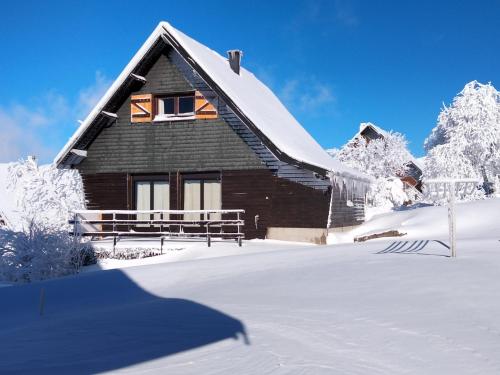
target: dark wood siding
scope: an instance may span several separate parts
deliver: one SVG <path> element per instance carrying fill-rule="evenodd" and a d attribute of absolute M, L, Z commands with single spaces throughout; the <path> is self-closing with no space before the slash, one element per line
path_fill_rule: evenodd
<path fill-rule="evenodd" d="M 99 174 L 82 174 L 87 209 L 128 209 L 128 203 L 127 174 L 121 173 L 101 173 Z"/>
<path fill-rule="evenodd" d="M 277 177 L 267 170 L 255 170 L 241 171 L 222 171 L 222 209 L 245 209 L 245 224 L 244 231 L 247 238 L 264 238 L 268 227 L 326 228 L 327 223 L 330 194 L 301 184 Z M 132 209 L 130 176 L 124 173 L 102 173 L 98 174 L 83 174 L 83 180 L 88 209 Z M 182 207 L 182 193 L 178 188 L 182 189 L 182 174 L 171 173 L 169 178 L 170 184 L 171 209 L 177 209 Z M 255 215 L 260 216 L 256 226 Z"/>
<path fill-rule="evenodd" d="M 130 124 L 130 98 L 127 98 L 117 111 L 118 119 L 111 127 L 103 129 L 88 149 L 88 156 L 77 168 L 83 173 L 151 173 L 171 171 L 199 171 L 233 169 L 248 169 L 267 168 L 259 158 L 234 130 L 221 118 L 210 120 L 191 120 Z M 171 62 L 168 56 L 168 51 L 164 51 L 146 75 L 147 83 L 136 93 L 169 93 L 192 90 L 193 88 L 183 75 Z"/>
<path fill-rule="evenodd" d="M 346 227 L 360 225 L 364 221 L 359 219 L 364 217 L 364 197 L 352 196 L 352 192 L 348 192 L 345 188 L 341 191 L 336 185 L 333 189 L 332 210 L 332 214 L 330 226 L 332 228 Z M 352 201 L 353 206 L 348 206 L 347 203 L 348 200 Z"/>

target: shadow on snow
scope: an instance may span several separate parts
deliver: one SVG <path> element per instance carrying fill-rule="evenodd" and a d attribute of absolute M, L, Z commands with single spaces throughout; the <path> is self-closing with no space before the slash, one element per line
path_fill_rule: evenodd
<path fill-rule="evenodd" d="M 27 285 L 0 288 L 0 373 L 43 373 L 47 374 L 90 373 L 109 371 L 189 350 L 230 338 L 237 339 L 241 333 L 244 343 L 248 344 L 245 328 L 241 321 L 214 309 L 189 300 L 157 297 L 143 290 L 120 270 L 111 270 Z M 40 291 L 43 286 L 45 293 L 45 307 L 43 316 L 39 316 Z"/>
<path fill-rule="evenodd" d="M 386 248 L 376 253 L 377 254 L 408 254 L 429 255 L 436 256 L 449 257 L 448 249 L 449 251 L 451 247 L 442 241 L 438 240 L 415 240 L 413 241 L 394 241 L 389 244 Z M 429 247 L 432 243 L 436 243 L 447 249 L 445 254 L 442 253 L 442 248 L 437 249 L 431 248 L 431 252 L 423 252 L 421 251 Z"/>

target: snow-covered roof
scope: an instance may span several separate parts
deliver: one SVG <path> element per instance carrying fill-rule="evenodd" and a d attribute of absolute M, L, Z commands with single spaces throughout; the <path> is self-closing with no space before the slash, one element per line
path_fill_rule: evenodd
<path fill-rule="evenodd" d="M 358 135 L 362 133 L 365 129 L 371 127 L 376 132 L 382 136 L 385 137 L 389 135 L 389 132 L 388 132 L 376 125 L 370 122 L 366 122 L 368 123 L 361 123 L 360 126 L 359 130 Z"/>
<path fill-rule="evenodd" d="M 159 38 L 163 35 L 169 35 L 172 47 L 177 50 L 181 48 L 188 54 L 186 61 L 190 63 L 194 62 L 228 96 L 241 112 L 280 152 L 299 162 L 307 164 L 347 177 L 369 181 L 369 177 L 334 160 L 297 121 L 270 89 L 246 69 L 242 68 L 239 75 L 234 73 L 229 66 L 227 59 L 179 31 L 166 22 L 160 22 L 153 32 L 122 72 L 113 84 L 56 157 L 54 161 L 58 166 L 70 151 L 74 148 L 79 139 L 90 126 L 114 94 L 130 75 L 141 60 Z"/>

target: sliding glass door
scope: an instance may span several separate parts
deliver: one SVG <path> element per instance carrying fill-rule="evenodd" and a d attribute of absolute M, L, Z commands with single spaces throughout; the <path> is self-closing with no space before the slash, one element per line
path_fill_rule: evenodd
<path fill-rule="evenodd" d="M 184 179 L 184 210 L 206 210 L 215 209 L 220 210 L 222 206 L 221 191 L 221 185 L 220 181 L 211 179 Z M 185 220 L 192 220 L 209 219 L 205 217 L 202 218 L 200 214 L 196 213 L 186 213 L 184 216 Z M 219 214 L 210 214 L 210 220 L 221 220 L 221 215 Z"/>
<path fill-rule="evenodd" d="M 164 179 L 144 179 L 136 179 L 134 183 L 135 187 L 134 191 L 135 195 L 135 206 L 136 210 L 168 210 L 170 206 L 170 195 L 169 182 L 163 178 Z M 137 214 L 137 220 L 149 220 L 154 219 L 159 220 L 162 216 L 159 214 Z M 150 224 L 144 224 L 140 227 L 148 227 Z M 168 215 L 163 215 L 163 219 L 168 219 Z"/>

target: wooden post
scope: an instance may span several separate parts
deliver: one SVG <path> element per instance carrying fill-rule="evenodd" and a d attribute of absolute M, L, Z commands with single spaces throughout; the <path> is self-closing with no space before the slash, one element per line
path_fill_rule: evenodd
<path fill-rule="evenodd" d="M 162 235 L 161 240 L 161 254 L 163 254 L 163 246 L 164 242 L 164 238 Z"/>
<path fill-rule="evenodd" d="M 456 225 L 455 202 L 455 181 L 449 182 L 448 201 L 448 213 L 449 233 L 449 237 L 451 253 L 451 257 L 456 257 Z"/>
<path fill-rule="evenodd" d="M 39 311 L 40 316 L 43 316 L 44 312 L 45 298 L 45 291 L 43 287 L 42 287 L 40 292 L 40 296 Z"/>
<path fill-rule="evenodd" d="M 207 244 L 209 248 L 211 246 L 211 242 L 209 228 L 209 219 L 210 215 L 211 214 L 207 213 L 207 219 L 208 219 L 206 224 L 207 240 Z"/>

